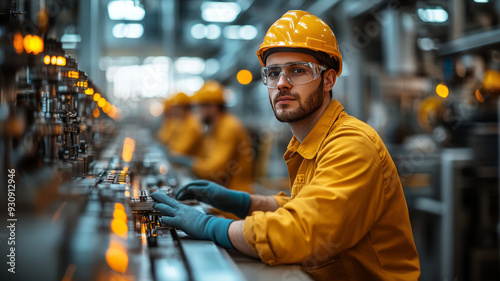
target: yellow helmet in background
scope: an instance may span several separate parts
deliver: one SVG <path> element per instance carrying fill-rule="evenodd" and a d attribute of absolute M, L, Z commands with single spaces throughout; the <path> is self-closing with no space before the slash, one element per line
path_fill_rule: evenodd
<path fill-rule="evenodd" d="M 485 91 L 493 93 L 497 93 L 500 92 L 500 71 L 495 69 L 489 69 L 485 71 L 482 82 L 482 87 Z"/>
<path fill-rule="evenodd" d="M 434 95 L 425 99 L 420 105 L 418 112 L 417 119 L 419 124 L 424 130 L 428 132 L 432 132 L 435 127 L 443 122 L 443 116 L 445 115 L 446 107 L 445 103 L 443 98 Z"/>
<path fill-rule="evenodd" d="M 186 106 L 190 105 L 191 102 L 189 96 L 182 92 L 180 92 L 178 93 L 172 97 L 171 102 L 171 106 Z"/>
<path fill-rule="evenodd" d="M 172 106 L 172 103 L 173 97 L 168 97 L 163 100 L 163 106 L 164 110 L 162 111 L 167 112 L 171 109 Z"/>
<path fill-rule="evenodd" d="M 324 21 L 310 13 L 299 10 L 291 10 L 286 13 L 271 26 L 267 32 L 263 41 L 257 53 L 262 66 L 265 66 L 265 61 L 267 56 L 274 51 L 291 51 L 287 48 L 294 48 L 298 52 L 302 52 L 310 54 L 321 59 L 327 63 L 333 59 L 335 63 L 327 66 L 336 70 L 338 76 L 340 76 L 342 69 L 342 57 L 339 50 L 336 37 L 330 27 Z M 327 54 L 324 59 L 320 56 Z"/>
<path fill-rule="evenodd" d="M 192 99 L 193 103 L 198 104 L 215 104 L 224 105 L 225 103 L 223 93 L 225 88 L 221 84 L 213 80 L 209 80 L 193 95 Z"/>

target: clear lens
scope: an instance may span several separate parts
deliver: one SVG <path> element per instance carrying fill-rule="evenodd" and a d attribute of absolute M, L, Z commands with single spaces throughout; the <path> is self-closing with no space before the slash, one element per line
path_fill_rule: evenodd
<path fill-rule="evenodd" d="M 282 73 L 291 85 L 295 86 L 308 83 L 316 79 L 320 76 L 321 71 L 328 69 L 323 66 L 310 62 L 295 62 L 283 65 L 275 65 L 262 68 L 261 74 L 263 83 L 269 88 L 276 88 L 279 80 Z"/>

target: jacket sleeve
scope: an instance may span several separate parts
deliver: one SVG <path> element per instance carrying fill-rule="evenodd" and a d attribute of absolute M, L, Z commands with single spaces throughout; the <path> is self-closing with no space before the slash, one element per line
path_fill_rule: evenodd
<path fill-rule="evenodd" d="M 283 192 L 279 192 L 278 194 L 272 196 L 276 201 L 277 202 L 279 207 L 281 207 L 290 201 L 290 197 L 288 196 Z"/>
<path fill-rule="evenodd" d="M 293 199 L 274 212 L 255 212 L 245 220 L 244 229 L 245 239 L 250 246 L 255 249 L 263 261 L 269 264 L 302 263 L 307 257 L 327 256 L 332 257 L 357 244 L 368 232 L 372 225 L 376 222 L 382 211 L 384 202 L 383 177 L 381 173 L 381 165 L 379 156 L 371 138 L 363 132 L 353 127 L 344 126 L 333 135 L 326 138 L 316 157 L 314 176 Z"/>

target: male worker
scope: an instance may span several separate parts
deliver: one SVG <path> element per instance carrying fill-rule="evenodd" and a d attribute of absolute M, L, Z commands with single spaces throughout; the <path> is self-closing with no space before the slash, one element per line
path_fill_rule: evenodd
<path fill-rule="evenodd" d="M 198 120 L 190 111 L 190 99 L 184 92 L 179 92 L 169 101 L 172 127 L 171 131 L 167 140 L 166 141 L 169 151 L 174 154 L 194 156 L 198 155 L 202 141 L 202 126 Z"/>
<path fill-rule="evenodd" d="M 175 128 L 176 124 L 176 120 L 173 115 L 171 111 L 171 105 L 173 98 L 174 97 L 167 97 L 163 102 L 163 119 L 159 129 L 157 133 L 157 138 L 159 142 L 165 145 L 168 145 L 168 141 L 169 142 L 172 135 L 173 129 Z"/>
<path fill-rule="evenodd" d="M 192 98 L 202 122 L 208 127 L 203 137 L 203 142 L 201 150 L 197 156 L 193 158 L 172 157 L 170 161 L 181 163 L 191 167 L 195 175 L 200 178 L 210 180 L 228 188 L 242 191 L 251 192 L 252 184 L 252 173 L 254 156 L 250 138 L 245 128 L 242 124 L 236 117 L 225 110 L 225 102 L 223 94 L 224 89 L 222 85 L 215 81 L 207 81 L 200 90 L 196 92 Z"/>
<path fill-rule="evenodd" d="M 232 212 L 244 219 L 235 221 L 205 215 L 162 194 L 153 192 L 152 196 L 158 203 L 154 207 L 164 214 L 162 221 L 184 231 L 194 237 L 213 240 L 226 248 L 234 248 L 251 256 L 258 257 L 269 265 L 286 264 L 300 264 L 315 280 L 418 280 L 420 275 L 419 261 L 413 239 L 406 203 L 395 165 L 377 133 L 366 124 L 348 115 L 338 101 L 331 99 L 331 90 L 342 70 L 342 60 L 334 34 L 326 23 L 309 13 L 302 11 L 289 11 L 270 27 L 257 53 L 262 65 L 262 80 L 267 87 L 272 108 L 277 119 L 290 125 L 293 135 L 284 156 L 288 169 L 291 188 L 291 198 L 282 194 L 272 197 L 261 196 L 226 190 L 213 183 L 196 181 L 181 188 L 176 195 L 178 199 L 197 198 L 223 210 Z"/>

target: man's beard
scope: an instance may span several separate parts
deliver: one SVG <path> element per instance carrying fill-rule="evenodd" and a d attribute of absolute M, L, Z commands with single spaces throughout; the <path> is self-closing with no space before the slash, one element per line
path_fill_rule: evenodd
<path fill-rule="evenodd" d="M 204 124 L 208 126 L 212 125 L 213 121 L 213 117 L 209 116 L 204 116 L 206 117 L 202 117 L 201 119 Z"/>
<path fill-rule="evenodd" d="M 320 85 L 312 95 L 309 95 L 303 103 L 299 94 L 287 91 L 280 91 L 277 96 L 276 95 L 272 101 L 270 100 L 272 108 L 276 118 L 281 122 L 285 122 L 289 123 L 299 121 L 309 116 L 317 110 L 323 105 L 324 99 L 323 87 L 323 83 L 320 83 Z M 287 109 L 291 106 L 290 105 L 284 104 L 280 105 L 280 109 L 278 111 L 275 106 L 279 97 L 285 96 L 291 96 L 299 103 L 299 107 L 294 110 Z"/>

